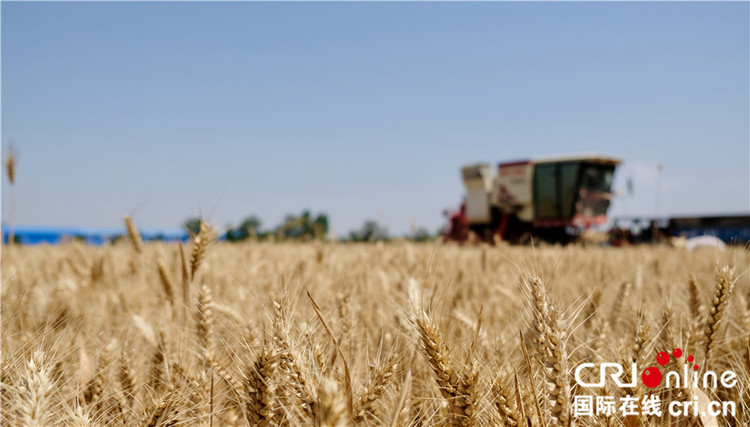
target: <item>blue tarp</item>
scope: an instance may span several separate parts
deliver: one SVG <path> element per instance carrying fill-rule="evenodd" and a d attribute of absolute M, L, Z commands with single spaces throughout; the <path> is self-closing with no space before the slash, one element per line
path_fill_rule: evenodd
<path fill-rule="evenodd" d="M 30 226 L 15 226 L 14 231 L 16 240 L 23 244 L 57 244 L 79 238 L 89 244 L 100 245 L 119 237 L 128 235 L 125 228 L 96 228 L 74 227 L 52 227 Z M 188 240 L 188 233 L 182 229 L 162 229 L 156 230 L 155 229 L 139 230 L 144 241 L 155 240 L 160 240 L 172 242 Z M 10 228 L 7 224 L 2 224 L 3 243 L 8 243 Z"/>

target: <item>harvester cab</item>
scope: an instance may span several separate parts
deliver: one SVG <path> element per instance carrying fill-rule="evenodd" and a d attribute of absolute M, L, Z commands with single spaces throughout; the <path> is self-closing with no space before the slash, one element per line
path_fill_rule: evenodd
<path fill-rule="evenodd" d="M 596 155 L 587 155 L 507 162 L 498 164 L 497 174 L 493 175 L 491 167 L 486 163 L 464 166 L 461 171 L 466 191 L 464 204 L 460 212 L 455 213 L 446 236 L 454 240 L 464 240 L 469 233 L 453 229 L 455 224 L 466 224 L 465 228 L 484 240 L 492 241 L 496 235 L 511 242 L 523 241 L 533 236 L 541 240 L 556 242 L 565 242 L 575 239 L 583 230 L 607 222 L 606 213 L 610 202 L 613 173 L 619 163 L 618 159 Z"/>

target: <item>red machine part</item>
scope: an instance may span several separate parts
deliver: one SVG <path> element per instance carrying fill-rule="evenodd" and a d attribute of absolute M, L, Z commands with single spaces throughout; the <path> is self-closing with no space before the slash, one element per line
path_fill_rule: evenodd
<path fill-rule="evenodd" d="M 449 240 L 460 242 L 465 242 L 468 238 L 469 230 L 469 226 L 466 214 L 466 205 L 464 201 L 458 211 L 449 214 L 449 228 L 445 231 L 444 236 Z"/>

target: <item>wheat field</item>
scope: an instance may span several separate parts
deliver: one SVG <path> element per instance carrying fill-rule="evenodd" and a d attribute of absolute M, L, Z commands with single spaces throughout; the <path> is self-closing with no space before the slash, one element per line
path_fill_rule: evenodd
<path fill-rule="evenodd" d="M 496 426 L 750 426 L 750 287 L 747 248 L 689 251 L 663 246 L 616 248 L 561 246 L 524 247 L 397 242 L 382 244 L 213 242 L 207 227 L 187 245 L 142 242 L 130 222 L 130 240 L 99 247 L 70 242 L 59 246 L 5 246 L 2 253 L 2 331 L 0 420 L 2 425 L 253 426 L 275 425 Z M 736 373 L 736 386 L 621 388 L 608 381 L 604 387 L 583 387 L 575 381 L 574 369 L 582 363 L 610 362 L 655 367 L 658 352 L 684 349 L 685 357 L 670 357 L 665 370 L 691 354 L 701 369 Z M 637 398 L 636 415 L 614 412 L 589 415 L 576 414 L 579 396 Z M 736 402 L 736 413 L 725 416 L 705 414 L 705 400 Z M 693 399 L 700 413 L 676 416 L 666 413 L 669 402 Z M 665 413 L 647 415 L 641 396 L 659 397 Z M 598 370 L 588 369 L 585 379 L 595 381 Z"/>

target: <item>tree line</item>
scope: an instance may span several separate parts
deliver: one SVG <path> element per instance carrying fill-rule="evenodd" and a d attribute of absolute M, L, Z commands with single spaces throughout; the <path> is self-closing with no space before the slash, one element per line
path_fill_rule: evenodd
<path fill-rule="evenodd" d="M 304 210 L 300 215 L 290 214 L 286 215 L 280 224 L 270 228 L 263 228 L 263 223 L 255 214 L 247 217 L 238 224 L 228 226 L 223 238 L 230 242 L 241 242 L 247 240 L 274 241 L 294 240 L 298 241 L 329 240 L 329 219 L 326 213 L 313 214 L 310 210 Z M 347 236 L 338 240 L 357 242 L 390 241 L 393 237 L 389 233 L 387 228 L 374 220 L 366 220 L 360 228 L 350 231 Z M 432 240 L 436 237 L 437 233 L 433 234 L 423 228 L 418 228 L 405 237 L 410 240 L 420 242 Z M 191 217 L 184 221 L 183 225 L 192 236 L 199 232 L 201 220 L 199 217 Z"/>

